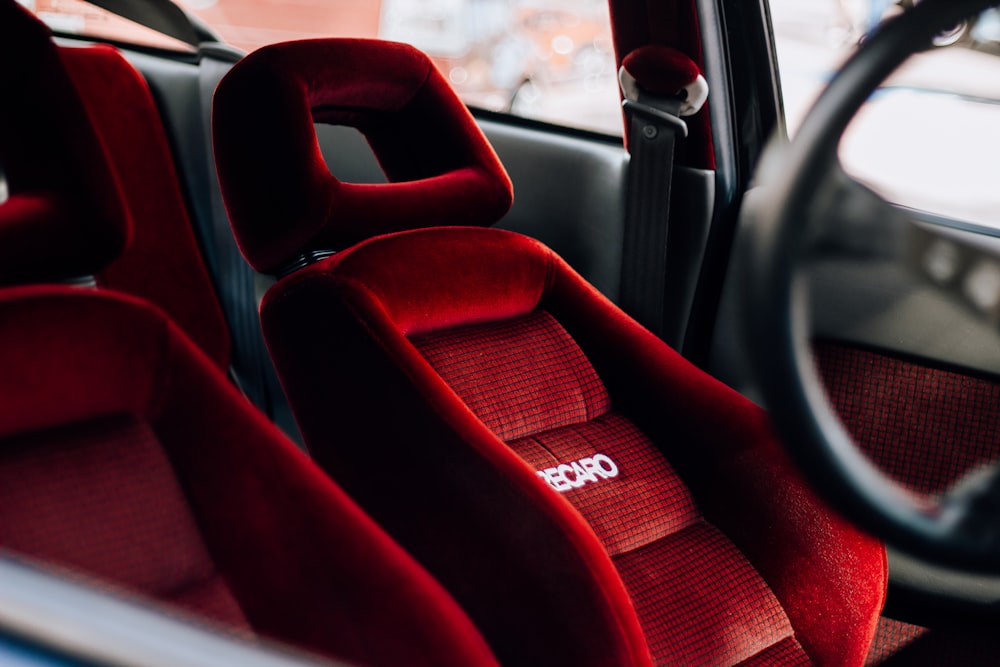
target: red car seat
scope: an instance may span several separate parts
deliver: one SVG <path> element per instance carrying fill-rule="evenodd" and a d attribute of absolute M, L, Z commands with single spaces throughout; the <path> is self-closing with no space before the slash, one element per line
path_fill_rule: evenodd
<path fill-rule="evenodd" d="M 89 47 L 60 47 L 59 54 L 82 100 L 119 184 L 132 225 L 132 237 L 128 247 L 96 276 L 99 285 L 136 295 L 157 305 L 223 370 L 228 370 L 230 361 L 230 338 L 227 325 L 197 244 L 180 188 L 177 173 L 164 128 L 148 85 L 136 69 L 113 47 L 102 45 Z"/>
<path fill-rule="evenodd" d="M 269 291 L 260 307 L 266 339 L 308 447 L 316 460 L 457 597 L 505 664 L 629 665 L 634 664 L 862 664 L 885 596 L 886 567 L 883 547 L 836 517 L 815 497 L 783 455 L 760 408 L 698 370 L 625 315 L 538 241 L 508 232 L 453 224 L 488 226 L 502 216 L 511 202 L 511 183 L 473 119 L 426 56 L 404 45 L 361 40 L 317 40 L 264 47 L 237 64 L 216 90 L 214 119 L 216 160 L 235 233 L 247 258 L 258 270 L 288 274 Z M 322 162 L 313 121 L 355 126 L 365 134 L 388 179 L 386 184 L 358 185 L 339 182 Z"/>
<path fill-rule="evenodd" d="M 0 87 L 8 93 L 0 109 L 0 160 L 8 180 L 0 189 L 0 315 L 0 527 L 0 548 L 152 598 L 244 635 L 274 639 L 329 656 L 375 665 L 496 664 L 489 648 L 451 597 L 237 392 L 209 357 L 199 350 L 162 311 L 137 298 L 108 291 L 52 283 L 98 272 L 119 253 L 129 237 L 129 221 L 107 161 L 45 28 L 12 0 L 1 0 L 0 11 Z"/>

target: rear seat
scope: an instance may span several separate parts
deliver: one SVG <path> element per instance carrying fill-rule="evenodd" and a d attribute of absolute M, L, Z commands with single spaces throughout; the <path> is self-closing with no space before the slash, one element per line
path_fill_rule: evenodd
<path fill-rule="evenodd" d="M 228 328 L 198 246 L 179 185 L 176 169 L 158 111 L 148 86 L 140 73 L 115 49 L 109 46 L 100 45 L 91 47 L 60 47 L 60 57 L 80 95 L 117 178 L 133 225 L 133 237 L 125 253 L 97 276 L 98 284 L 144 298 L 162 308 L 220 369 L 227 370 L 230 363 L 230 338 Z"/>

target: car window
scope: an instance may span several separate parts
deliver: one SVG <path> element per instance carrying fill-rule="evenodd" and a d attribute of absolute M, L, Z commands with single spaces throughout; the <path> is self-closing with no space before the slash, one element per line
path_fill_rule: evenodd
<path fill-rule="evenodd" d="M 379 37 L 408 42 L 431 55 L 465 101 L 473 106 L 615 134 L 621 134 L 621 116 L 607 0 L 588 0 L 569 2 L 509 0 L 383 0 L 379 24 Z"/>
<path fill-rule="evenodd" d="M 936 48 L 911 58 L 864 106 L 845 135 L 840 148 L 841 161 L 848 172 L 896 204 L 960 222 L 1000 229 L 1000 102 L 1000 10 L 991 10 L 938 36 Z M 813 100 L 837 68 L 882 21 L 903 10 L 912 0 L 897 2 L 882 0 L 770 0 L 773 30 L 789 135 L 793 135 Z"/>
<path fill-rule="evenodd" d="M 176 0 L 177 4 L 206 23 L 228 43 L 248 51 L 270 43 L 296 39 L 335 36 L 379 38 L 407 42 L 428 53 L 467 104 L 474 107 L 612 135 L 622 134 L 622 120 L 607 0 L 345 0 L 299 0 L 293 4 L 263 0 Z M 186 45 L 121 19 L 80 0 L 20 0 L 58 32 L 87 35 L 166 48 L 189 49 Z"/>
<path fill-rule="evenodd" d="M 82 0 L 16 0 L 21 4 L 31 10 L 57 34 L 78 35 L 163 49 L 191 52 L 195 50 L 190 45 L 126 19 Z"/>

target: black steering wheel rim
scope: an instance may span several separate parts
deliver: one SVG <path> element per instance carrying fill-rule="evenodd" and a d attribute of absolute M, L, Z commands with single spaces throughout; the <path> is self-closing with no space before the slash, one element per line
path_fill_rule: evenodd
<path fill-rule="evenodd" d="M 820 493 L 848 517 L 902 551 L 956 568 L 980 572 L 1000 572 L 1000 531 L 968 520 L 968 507 L 932 506 L 889 479 L 862 455 L 833 413 L 812 363 L 809 335 L 808 300 L 798 266 L 808 246 L 820 205 L 838 178 L 837 150 L 841 136 L 861 106 L 886 78 L 912 54 L 931 48 L 936 33 L 995 4 L 996 0 L 928 0 L 881 28 L 844 66 L 815 103 L 790 144 L 772 147 L 762 160 L 761 173 L 781 174 L 765 183 L 766 196 L 759 197 L 753 210 L 746 281 L 747 330 L 755 374 L 779 433 L 791 455 Z M 999 510 L 994 523 L 1000 523 Z"/>

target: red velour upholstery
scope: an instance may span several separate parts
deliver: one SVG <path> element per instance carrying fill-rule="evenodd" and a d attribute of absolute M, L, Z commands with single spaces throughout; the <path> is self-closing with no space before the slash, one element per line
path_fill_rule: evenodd
<path fill-rule="evenodd" d="M 0 393 L 6 406 L 0 417 L 0 546 L 81 571 L 220 621 L 245 625 L 255 633 L 318 652 L 367 664 L 494 664 L 484 642 L 451 598 L 230 385 L 218 369 L 159 312 L 127 296 L 65 287 L 29 286 L 0 291 L 0 318 L 5 324 L 0 342 Z"/>
<path fill-rule="evenodd" d="M 883 548 L 832 514 L 812 495 L 777 445 L 760 409 L 698 370 L 618 310 L 540 243 L 497 229 L 452 228 L 414 231 L 376 238 L 294 273 L 274 286 L 261 306 L 265 335 L 313 456 L 457 596 L 505 663 L 564 661 L 582 664 L 764 664 L 775 655 L 789 657 L 787 664 L 862 664 L 884 599 L 886 568 Z"/>
<path fill-rule="evenodd" d="M 330 39 L 293 42 L 265 47 L 248 56 L 222 80 L 216 92 L 213 125 L 218 173 L 229 214 L 240 222 L 233 230 L 247 261 L 259 271 L 276 272 L 307 250 L 341 249 L 375 234 L 450 223 L 458 216 L 470 225 L 493 225 L 512 203 L 512 183 L 470 114 L 426 55 L 407 45 L 358 39 Z M 328 171 L 313 131 L 313 121 L 354 126 L 365 135 L 390 183 L 354 184 L 341 182 Z"/>
<path fill-rule="evenodd" d="M 673 48 L 664 46 L 646 46 L 635 50 L 623 58 L 622 65 L 638 82 L 646 90 L 657 94 L 673 95 L 696 80 L 701 73 L 697 65 L 687 56 Z"/>
<path fill-rule="evenodd" d="M 46 280 L 60 280 L 92 274 L 114 259 L 129 240 L 129 223 L 100 144 L 88 126 L 83 107 L 48 40 L 48 28 L 28 15 L 14 1 L 0 3 L 0 26 L 8 27 L 0 44 L 0 88 L 4 96 L 0 108 L 0 162 L 4 165 L 10 199 L 0 212 L 0 284 Z M 16 131 L 27 126 L 41 128 L 38 132 Z"/>
<path fill-rule="evenodd" d="M 82 99 L 119 182 L 133 223 L 132 238 L 127 250 L 97 276 L 99 284 L 142 297 L 161 307 L 221 369 L 228 369 L 230 344 L 227 326 L 196 242 L 177 179 L 176 170 L 164 130 L 149 88 L 139 73 L 113 48 L 105 46 L 86 48 L 60 48 L 60 55 Z"/>
<path fill-rule="evenodd" d="M 496 665 L 488 646 L 452 598 L 230 384 L 223 373 L 160 310 L 133 296 L 51 284 L 0 289 L 0 507 L 0 546 L 186 610 L 214 622 L 319 653 L 371 665 Z M 37 239 L 62 232 L 70 212 L 96 239 L 69 254 L 81 260 L 73 266 L 96 270 L 128 229 L 116 186 L 80 104 L 60 108 L 68 124 L 52 128 L 53 114 L 24 112 L 45 109 L 38 100 L 72 100 L 72 89 L 45 28 L 12 0 L 0 0 L 0 45 L 19 43 L 25 51 L 1 69 L 6 96 L 0 134 L 4 148 L 2 166 L 16 176 L 33 175 L 30 192 L 0 203 L 0 228 L 23 230 L 21 236 L 0 232 L 4 243 Z M 16 281 L 38 274 L 35 267 L 16 264 L 17 248 L 3 244 L 4 275 Z M 72 140 L 62 163 L 44 138 L 50 133 Z M 38 145 L 52 170 L 41 169 L 25 147 Z M 71 159 L 79 146 L 98 157 L 86 162 Z M 64 274 L 66 266 L 44 263 L 46 277 Z M 61 247 L 65 239 L 52 237 L 52 246 Z"/>
<path fill-rule="evenodd" d="M 688 664 L 735 664 L 792 635 L 788 620 L 771 591 L 731 543 L 702 519 L 687 487 L 651 442 L 628 419 L 612 408 L 606 389 L 579 347 L 549 313 L 537 310 L 527 316 L 411 338 L 412 343 L 471 410 L 552 486 L 570 500 L 594 529 L 618 569 L 639 615 L 655 661 Z"/>

